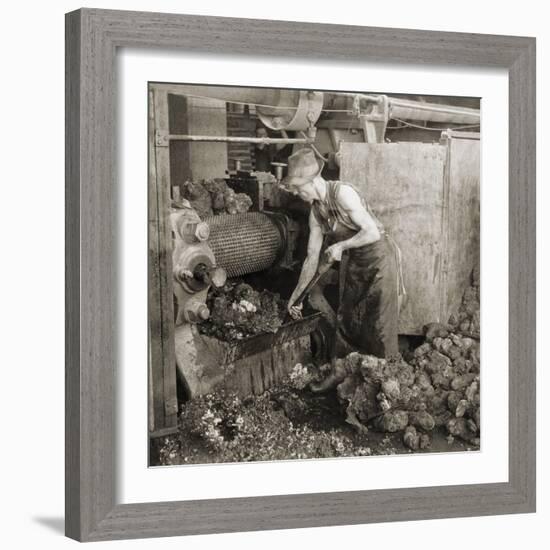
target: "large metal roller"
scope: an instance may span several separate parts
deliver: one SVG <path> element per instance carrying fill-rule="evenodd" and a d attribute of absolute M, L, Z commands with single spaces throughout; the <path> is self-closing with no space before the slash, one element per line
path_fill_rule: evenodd
<path fill-rule="evenodd" d="M 280 257 L 283 251 L 285 242 L 283 226 L 279 224 L 274 216 L 260 212 L 250 212 L 232 215 L 220 215 L 208 217 L 204 220 L 210 226 L 210 234 L 208 243 L 214 254 L 216 265 L 225 269 L 228 277 L 235 277 L 266 269 L 274 264 Z"/>

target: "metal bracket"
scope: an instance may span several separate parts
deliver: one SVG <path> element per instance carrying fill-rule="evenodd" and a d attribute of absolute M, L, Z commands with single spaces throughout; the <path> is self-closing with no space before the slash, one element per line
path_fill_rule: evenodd
<path fill-rule="evenodd" d="M 389 117 L 388 96 L 382 95 L 377 103 L 369 103 L 366 112 L 360 112 L 358 116 L 364 133 L 366 143 L 384 143 L 386 128 Z"/>
<path fill-rule="evenodd" d="M 169 145 L 169 137 L 168 132 L 163 131 L 159 130 L 155 130 L 155 145 L 158 147 L 168 147 Z"/>

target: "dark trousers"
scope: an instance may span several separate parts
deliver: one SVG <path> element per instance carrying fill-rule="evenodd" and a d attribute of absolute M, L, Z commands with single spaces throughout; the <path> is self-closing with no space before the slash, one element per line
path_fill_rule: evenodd
<path fill-rule="evenodd" d="M 395 251 L 389 239 L 383 234 L 377 242 L 347 251 L 347 265 L 340 276 L 344 278 L 339 313 L 341 321 L 339 325 L 343 336 L 361 352 L 385 358 L 398 354 L 398 303 L 397 280 L 397 263 Z"/>

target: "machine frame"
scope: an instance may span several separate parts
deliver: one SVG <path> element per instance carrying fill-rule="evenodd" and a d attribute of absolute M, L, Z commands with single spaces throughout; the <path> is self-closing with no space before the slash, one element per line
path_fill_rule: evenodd
<path fill-rule="evenodd" d="M 535 459 L 535 38 L 256 20 L 239 19 L 153 13 L 84 9 L 66 15 L 67 110 L 66 207 L 66 535 L 75 539 L 88 541 L 304 527 L 530 512 L 535 511 L 536 472 Z M 117 361 L 115 271 L 117 263 L 114 231 L 116 227 L 115 102 L 115 57 L 119 47 L 177 48 L 211 53 L 297 57 L 502 67 L 509 70 L 509 159 L 510 234 L 509 467 L 509 481 L 500 483 L 365 491 L 355 491 L 242 498 L 126 504 L 115 501 L 115 378 Z"/>

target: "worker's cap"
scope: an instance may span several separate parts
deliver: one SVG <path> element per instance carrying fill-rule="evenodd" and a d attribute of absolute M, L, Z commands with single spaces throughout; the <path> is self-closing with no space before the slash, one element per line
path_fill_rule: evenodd
<path fill-rule="evenodd" d="M 294 186 L 300 186 L 311 182 L 314 178 L 320 174 L 324 165 L 323 161 L 319 160 L 312 149 L 308 147 L 304 147 L 293 154 L 288 159 L 288 169 L 287 176 L 282 180 L 281 185 L 287 188 Z"/>

